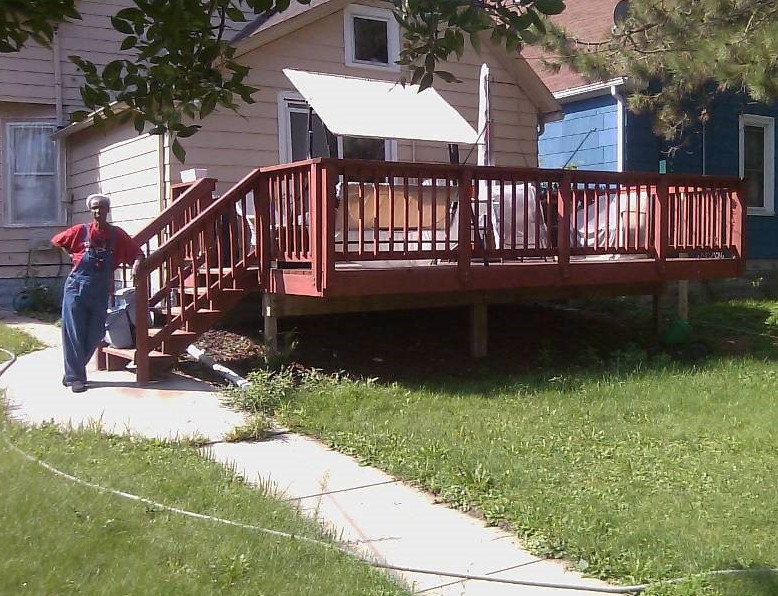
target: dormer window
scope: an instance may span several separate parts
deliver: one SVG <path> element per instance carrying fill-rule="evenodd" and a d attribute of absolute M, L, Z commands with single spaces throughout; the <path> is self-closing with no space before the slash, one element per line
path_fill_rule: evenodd
<path fill-rule="evenodd" d="M 346 55 L 345 59 L 346 65 L 355 67 L 399 70 L 396 62 L 399 58 L 399 31 L 398 24 L 389 10 L 357 5 L 349 5 L 344 12 L 344 26 Z"/>

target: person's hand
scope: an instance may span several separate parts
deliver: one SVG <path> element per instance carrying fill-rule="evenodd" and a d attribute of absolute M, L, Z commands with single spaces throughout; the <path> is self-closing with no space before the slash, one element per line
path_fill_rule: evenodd
<path fill-rule="evenodd" d="M 134 262 L 133 264 L 132 271 L 133 278 L 136 278 L 138 274 L 138 270 L 143 259 L 143 256 L 138 256 Z"/>

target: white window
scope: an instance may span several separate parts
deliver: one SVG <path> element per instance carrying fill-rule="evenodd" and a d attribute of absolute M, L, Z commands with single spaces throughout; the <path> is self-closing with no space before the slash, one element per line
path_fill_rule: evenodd
<path fill-rule="evenodd" d="M 25 123 L 10 123 L 6 125 L 6 211 L 6 224 L 10 226 L 53 225 L 62 224 L 62 212 L 59 194 L 59 160 L 57 144 L 51 137 L 56 130 L 56 125 L 48 123 L 29 122 Z"/>
<path fill-rule="evenodd" d="M 308 158 L 309 132 L 308 120 L 310 116 L 312 133 L 311 146 L 311 157 L 328 157 L 354 159 L 366 159 L 391 161 L 395 159 L 396 151 L 396 143 L 391 140 L 333 135 L 326 127 L 316 113 L 309 110 L 308 104 L 296 93 L 282 93 L 279 99 L 279 156 L 282 163 L 304 160 Z"/>
<path fill-rule="evenodd" d="M 739 135 L 740 176 L 746 179 L 746 202 L 749 214 L 756 215 L 774 215 L 775 145 L 774 118 L 748 114 L 744 114 L 740 116 Z"/>
<path fill-rule="evenodd" d="M 360 67 L 399 70 L 399 65 L 395 64 L 399 57 L 399 26 L 391 11 L 377 8 L 355 5 L 349 5 L 344 12 L 344 31 L 346 58 L 346 65 Z"/>

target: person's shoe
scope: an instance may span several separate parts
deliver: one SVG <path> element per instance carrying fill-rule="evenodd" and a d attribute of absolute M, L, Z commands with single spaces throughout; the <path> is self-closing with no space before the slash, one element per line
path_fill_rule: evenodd
<path fill-rule="evenodd" d="M 86 391 L 86 384 L 84 381 L 76 380 L 71 383 L 71 391 L 74 393 L 80 393 Z"/>
<path fill-rule="evenodd" d="M 62 379 L 62 385 L 66 387 L 68 387 L 72 385 L 72 383 L 68 381 L 67 381 L 65 376 L 63 376 Z"/>

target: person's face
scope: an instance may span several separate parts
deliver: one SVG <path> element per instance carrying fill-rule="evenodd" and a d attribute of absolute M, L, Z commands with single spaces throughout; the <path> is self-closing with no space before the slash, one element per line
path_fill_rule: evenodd
<path fill-rule="evenodd" d="M 108 206 L 97 201 L 92 201 L 90 205 L 90 209 L 94 221 L 99 227 L 107 222 L 107 215 L 109 211 L 109 207 Z"/>

